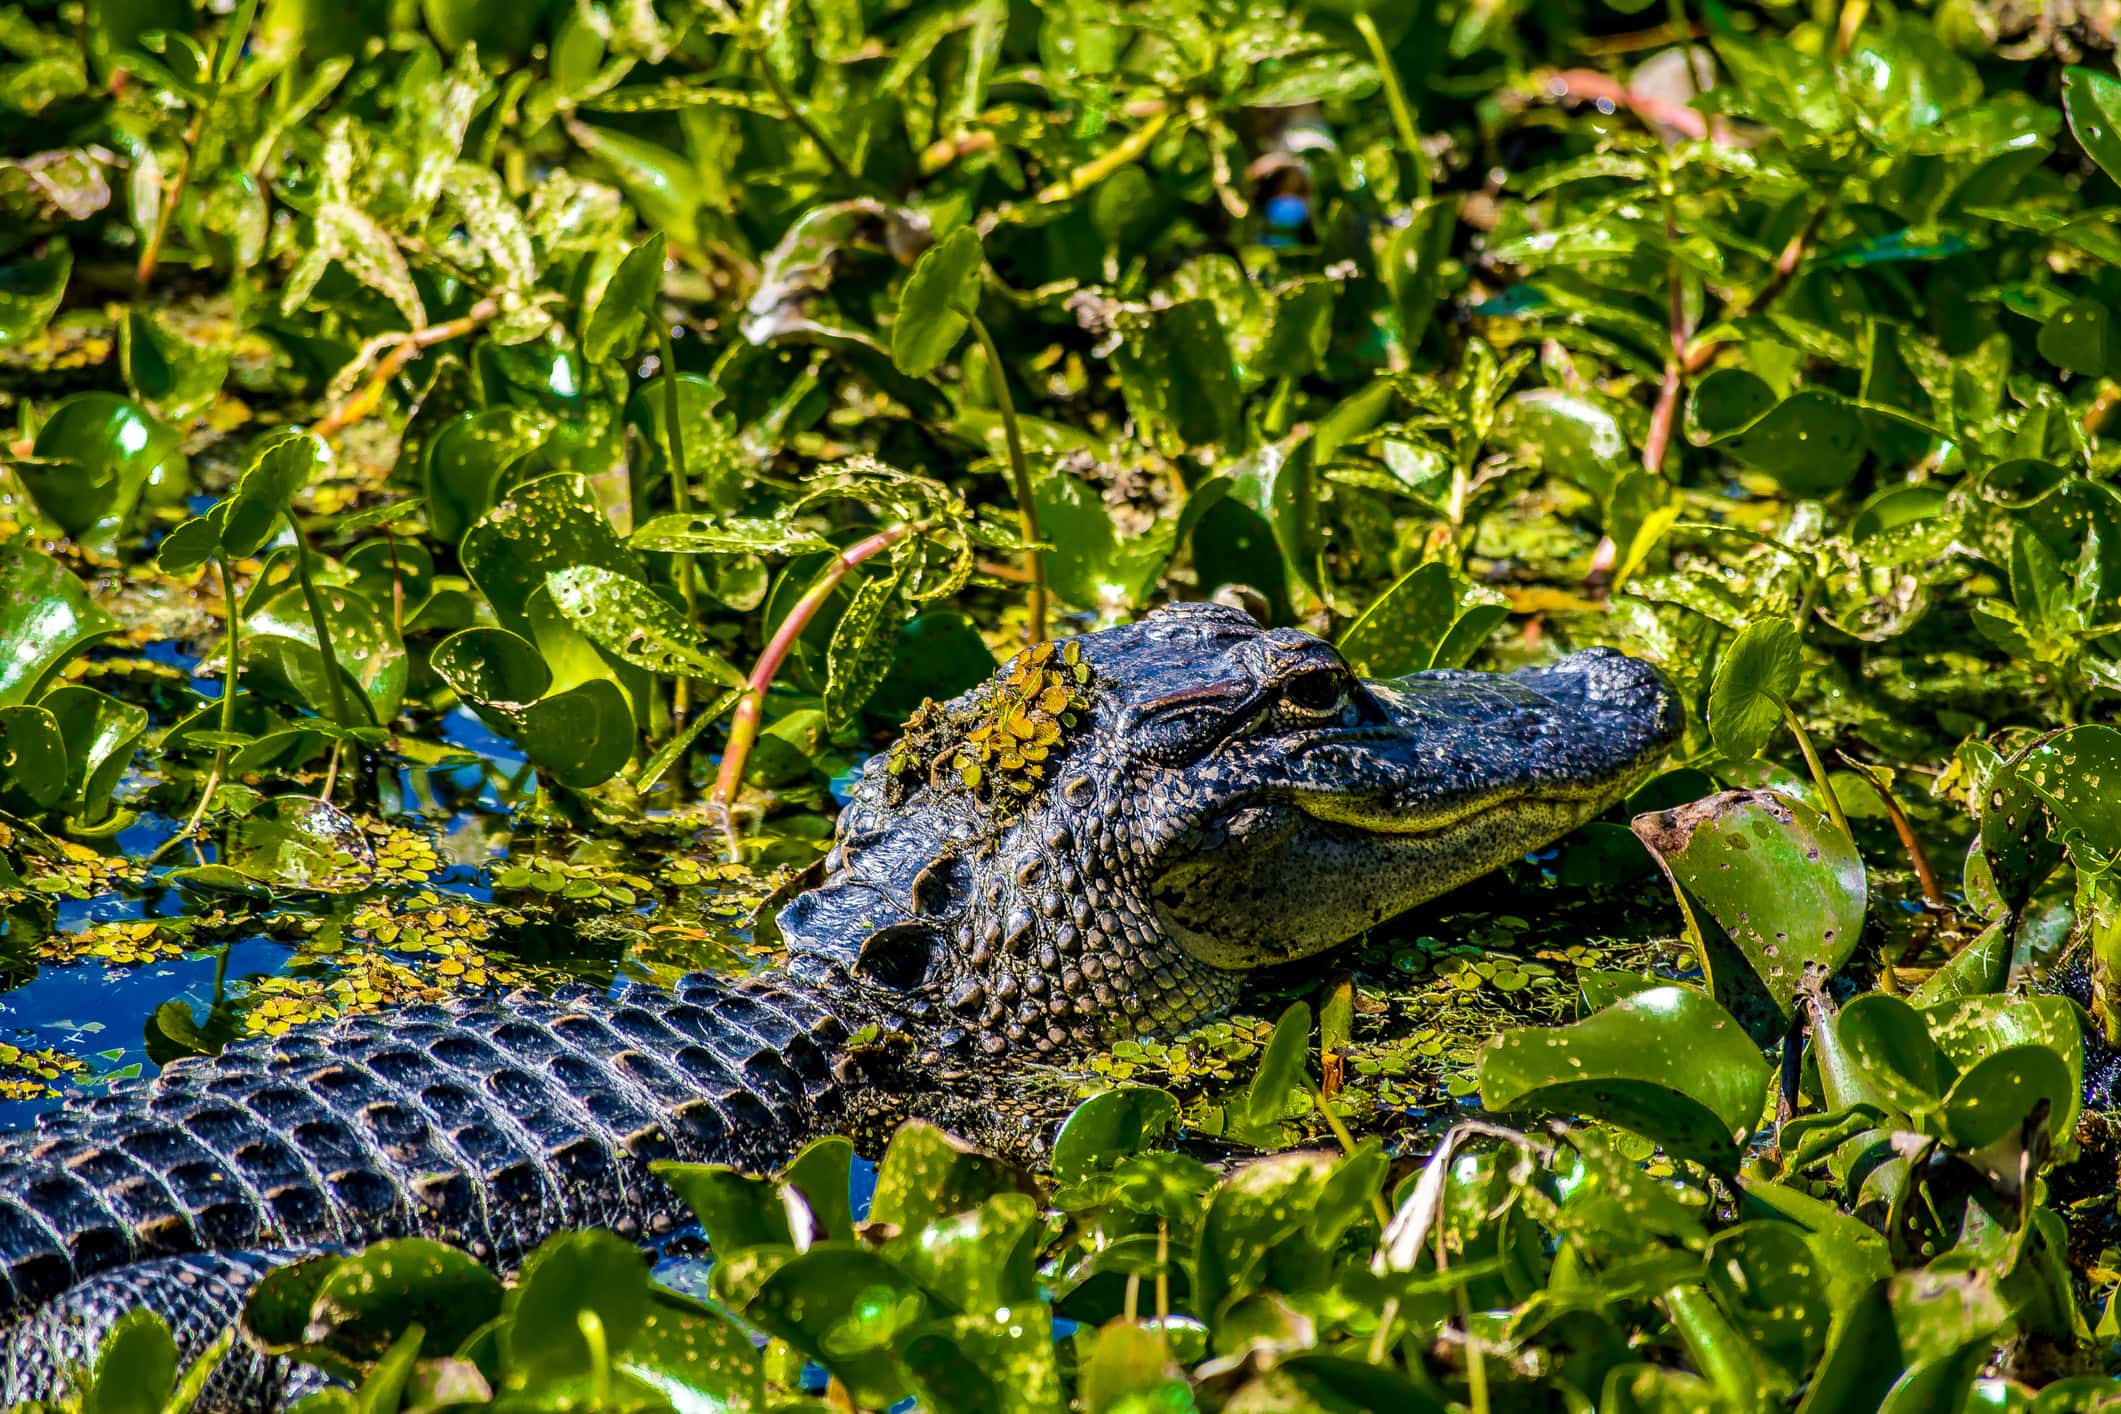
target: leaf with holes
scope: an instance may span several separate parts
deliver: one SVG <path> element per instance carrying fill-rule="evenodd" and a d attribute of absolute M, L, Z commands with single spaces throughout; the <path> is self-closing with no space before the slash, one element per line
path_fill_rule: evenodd
<path fill-rule="evenodd" d="M 551 572 L 546 582 L 553 601 L 563 616 L 594 643 L 621 660 L 657 674 L 741 687 L 745 681 L 743 674 L 700 638 L 681 612 L 646 583 L 635 577 L 594 565 L 581 565 Z"/>
<path fill-rule="evenodd" d="M 910 615 L 899 591 L 905 574 L 902 568 L 862 579 L 833 631 L 827 656 L 828 674 L 823 703 L 828 721 L 834 724 L 846 722 L 869 700 L 891 669 L 899 627 Z"/>

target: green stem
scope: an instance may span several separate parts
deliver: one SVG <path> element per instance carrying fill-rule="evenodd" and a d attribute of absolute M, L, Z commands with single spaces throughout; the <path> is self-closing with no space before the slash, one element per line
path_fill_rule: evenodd
<path fill-rule="evenodd" d="M 655 328 L 662 371 L 664 416 L 673 509 L 681 515 L 690 512 L 689 472 L 683 437 L 680 390 L 674 344 L 667 321 L 658 308 L 651 308 L 650 317 Z M 697 597 L 693 557 L 681 551 L 674 556 L 675 575 L 688 622 L 697 622 Z M 672 730 L 682 730 L 688 705 L 688 680 L 681 675 L 674 686 Z"/>
<path fill-rule="evenodd" d="M 284 513 L 294 539 L 294 554 L 297 576 L 318 642 L 334 722 L 341 726 L 353 725 L 346 703 L 340 668 L 326 618 L 323 603 L 313 578 L 311 554 L 300 526 L 291 508 Z"/>
<path fill-rule="evenodd" d="M 761 46 L 755 53 L 759 68 L 776 99 L 786 111 L 789 118 L 818 148 L 836 175 L 848 184 L 861 185 L 860 180 L 820 130 L 814 124 L 798 103 Z"/>
<path fill-rule="evenodd" d="M 981 319 L 966 310 L 969 327 L 983 350 L 995 401 L 1000 413 L 1019 513 L 1020 533 L 1025 542 L 1030 581 L 1027 596 L 1027 642 L 1035 644 L 1047 638 L 1047 583 L 1042 551 L 1036 548 L 1042 537 L 1019 422 L 998 348 Z"/>
<path fill-rule="evenodd" d="M 1814 781 L 1823 799 L 1825 809 L 1832 823 L 1845 837 L 1853 839 L 1852 831 L 1836 795 L 1828 780 L 1824 766 L 1803 726 L 1787 702 L 1778 701 L 1785 721 L 1792 733 Z"/>
<path fill-rule="evenodd" d="M 219 555 L 215 560 L 223 587 L 226 618 L 226 654 L 219 729 L 224 738 L 234 733 L 234 705 L 238 687 L 241 615 L 235 580 L 226 555 Z M 147 861 L 150 866 L 159 861 L 167 851 L 196 832 L 221 782 L 226 776 L 230 747 L 225 740 L 216 749 L 214 760 L 200 798 L 183 828 L 158 847 Z"/>
<path fill-rule="evenodd" d="M 1426 199 L 1432 195 L 1433 181 L 1413 113 L 1394 63 L 1375 23 L 1367 10 L 1357 10 L 1352 21 L 1364 42 L 1379 73 L 1398 139 L 1411 165 L 1416 199 Z"/>
<path fill-rule="evenodd" d="M 182 150 L 177 167 L 156 214 L 155 223 L 136 263 L 136 282 L 144 291 L 152 279 L 172 220 L 189 183 L 197 148 L 254 21 L 260 0 L 239 0 L 228 27 L 221 37 L 209 68 L 207 90 L 185 131 Z"/>
<path fill-rule="evenodd" d="M 781 666 L 812 619 L 842 581 L 857 566 L 907 536 L 928 530 L 930 522 L 896 524 L 863 540 L 841 552 L 793 606 L 759 657 L 735 708 L 711 800 L 720 812 L 732 859 L 736 857 L 740 842 L 735 827 L 734 802 L 741 786 L 745 766 L 762 724 L 765 698 Z"/>

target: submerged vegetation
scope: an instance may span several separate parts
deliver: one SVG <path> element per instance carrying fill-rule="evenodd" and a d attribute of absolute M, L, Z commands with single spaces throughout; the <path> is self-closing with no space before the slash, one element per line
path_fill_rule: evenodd
<path fill-rule="evenodd" d="M 452 1249 L 414 1240 L 285 1267 L 257 1292 L 240 1337 L 337 1377 L 307 1408 L 884 1409 L 911 1395 L 932 1411 L 1363 1410 L 2082 1410 L 2112 1404 L 2121 1365 L 2121 1124 L 2112 1091 L 2121 1021 L 2121 237 L 2121 87 L 2097 7 L 1513 0 L 1432 4 L 1044 0 L 421 0 L 26 0 L 0 9 L 0 1002 L 0 1110 L 11 1120 L 241 1035 L 476 991 L 756 966 L 776 945 L 753 921 L 825 847 L 847 773 L 905 733 L 884 767 L 1005 815 L 1098 689 L 1062 637 L 1173 598 L 1225 597 L 1330 638 L 1366 674 L 1509 665 L 1600 642 L 1660 663 L 1691 704 L 1686 744 L 1628 805 L 1536 859 L 1375 931 L 1334 973 L 1267 976 L 1237 1016 L 1048 1077 L 1075 1111 L 1031 1169 L 908 1126 L 866 1179 L 844 1140 L 820 1140 L 776 1178 L 673 1168 L 715 1258 L 652 1282 L 632 1243 L 595 1231 L 556 1238 L 506 1285 Z M 201 1377 L 143 1317 L 82 1372 L 81 1410 L 186 1408 Z M 968 716 L 931 705 L 987 683 Z"/>

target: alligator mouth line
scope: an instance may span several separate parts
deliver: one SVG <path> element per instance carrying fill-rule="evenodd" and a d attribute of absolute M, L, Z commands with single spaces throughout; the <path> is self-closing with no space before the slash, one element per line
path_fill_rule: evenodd
<path fill-rule="evenodd" d="M 1528 791 L 1483 801 L 1466 810 L 1449 815 L 1414 818 L 1386 811 L 1373 816 L 1322 811 L 1315 806 L 1348 801 L 1348 797 L 1319 792 L 1295 792 L 1287 799 L 1306 816 L 1320 823 L 1375 836 L 1404 840 L 1426 839 L 1476 828 L 1490 817 L 1524 806 L 1568 808 L 1618 798 L 1610 786 L 1586 790 Z M 1623 793 L 1627 785 L 1624 778 L 1616 782 Z"/>

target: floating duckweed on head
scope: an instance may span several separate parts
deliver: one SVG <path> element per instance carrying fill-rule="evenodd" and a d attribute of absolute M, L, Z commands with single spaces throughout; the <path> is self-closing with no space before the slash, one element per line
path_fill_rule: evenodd
<path fill-rule="evenodd" d="M 931 701 L 915 713 L 888 761 L 893 778 L 925 772 L 932 788 L 949 789 L 952 781 L 991 808 L 1005 812 L 1027 800 L 1046 778 L 1048 764 L 1090 707 L 1091 666 L 1083 659 L 1078 640 L 1059 645 L 1048 640 L 1019 652 L 973 700 L 970 716 L 955 716 Z"/>

